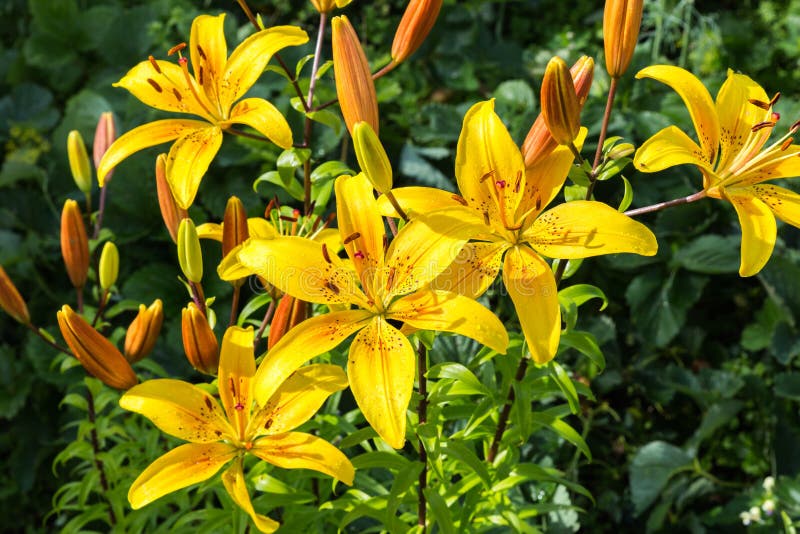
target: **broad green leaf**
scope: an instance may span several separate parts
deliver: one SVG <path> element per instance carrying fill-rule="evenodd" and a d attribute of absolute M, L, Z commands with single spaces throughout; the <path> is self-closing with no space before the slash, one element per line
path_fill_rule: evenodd
<path fill-rule="evenodd" d="M 796 372 L 788 372 L 775 375 L 775 395 L 797 401 L 800 401 L 800 373 Z"/>
<path fill-rule="evenodd" d="M 434 366 L 429 369 L 427 376 L 433 379 L 451 379 L 457 382 L 458 388 L 448 390 L 453 394 L 473 395 L 473 394 L 489 396 L 491 393 L 478 379 L 471 371 L 461 364 L 455 363 L 442 363 Z"/>
<path fill-rule="evenodd" d="M 650 506 L 673 475 L 680 471 L 691 467 L 692 457 L 680 448 L 662 441 L 653 441 L 642 447 L 635 455 L 630 465 L 630 489 L 635 512 L 637 516 Z"/>
<path fill-rule="evenodd" d="M 582 436 L 570 426 L 562 420 L 543 412 L 535 412 L 530 415 L 533 423 L 543 426 L 552 430 L 564 439 L 577 447 L 584 455 L 591 462 L 592 456 L 591 452 Z"/>
<path fill-rule="evenodd" d="M 624 176 L 620 175 L 624 185 L 624 192 L 623 197 L 617 210 L 624 213 L 630 206 L 633 200 L 633 190 L 632 186 L 628 180 Z"/>
<path fill-rule="evenodd" d="M 409 460 L 394 452 L 382 451 L 375 451 L 362 454 L 355 457 L 351 458 L 353 465 L 356 469 L 383 468 L 388 469 L 399 470 L 408 466 Z"/>
<path fill-rule="evenodd" d="M 564 395 L 569 405 L 570 410 L 573 414 L 577 414 L 580 410 L 580 401 L 574 385 L 563 367 L 554 360 L 553 360 L 547 365 L 550 371 L 550 376 L 558 386 L 561 391 Z"/>
<path fill-rule="evenodd" d="M 563 346 L 575 349 L 590 359 L 593 363 L 599 367 L 601 371 L 605 368 L 606 363 L 605 358 L 593 334 L 585 331 L 574 331 L 564 332 L 561 337 L 560 342 Z"/>
<path fill-rule="evenodd" d="M 475 453 L 470 448 L 458 441 L 451 440 L 442 445 L 442 449 L 447 457 L 451 458 L 464 465 L 467 469 L 467 473 L 475 473 L 481 480 L 486 489 L 491 485 L 491 476 L 485 462 L 479 459 Z"/>
<path fill-rule="evenodd" d="M 430 514 L 438 526 L 440 531 L 444 534 L 455 534 L 456 532 L 450 513 L 450 509 L 442 496 L 433 488 L 429 487 L 424 490 L 424 494 L 428 502 Z"/>
<path fill-rule="evenodd" d="M 602 290 L 595 286 L 588 284 L 576 284 L 559 290 L 559 301 L 562 306 L 566 307 L 566 303 L 573 302 L 578 306 L 582 305 L 593 298 L 598 298 L 603 301 L 599 311 L 604 310 L 608 304 L 608 299 Z"/>
<path fill-rule="evenodd" d="M 723 237 L 715 235 L 703 235 L 679 249 L 673 258 L 673 262 L 677 265 L 691 271 L 706 274 L 721 274 L 738 272 L 740 261 L 740 238 L 736 236 Z"/>

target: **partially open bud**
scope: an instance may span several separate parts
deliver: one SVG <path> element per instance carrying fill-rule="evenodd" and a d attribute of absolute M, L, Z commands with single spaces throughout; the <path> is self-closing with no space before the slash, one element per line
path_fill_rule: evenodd
<path fill-rule="evenodd" d="M 603 31 L 606 68 L 611 78 L 618 78 L 623 75 L 630 63 L 637 43 L 641 24 L 643 7 L 643 0 L 606 0 L 603 21 Z"/>
<path fill-rule="evenodd" d="M 67 272 L 73 286 L 79 289 L 85 285 L 89 267 L 89 251 L 87 235 L 78 203 L 70 199 L 65 202 L 62 212 L 60 235 L 61 249 Z"/>
<path fill-rule="evenodd" d="M 222 251 L 223 257 L 227 256 L 229 252 L 249 238 L 249 234 L 247 216 L 245 209 L 240 199 L 235 196 L 229 197 L 224 215 L 222 229 Z"/>
<path fill-rule="evenodd" d="M 116 140 L 116 131 L 112 112 L 103 112 L 100 116 L 95 132 L 93 143 L 93 160 L 95 168 L 98 168 L 101 160 L 103 156 L 110 146 Z M 105 183 L 111 180 L 113 168 L 106 173 L 105 179 Z"/>
<path fill-rule="evenodd" d="M 17 321 L 25 325 L 30 324 L 30 316 L 25 302 L 2 266 L 0 266 L 0 307 Z"/>
<path fill-rule="evenodd" d="M 312 5 L 316 8 L 319 13 L 328 13 L 334 9 L 334 7 L 340 8 L 344 7 L 349 4 L 352 0 L 311 0 Z"/>
<path fill-rule="evenodd" d="M 202 280 L 203 270 L 202 255 L 199 238 L 193 220 L 186 218 L 180 221 L 178 229 L 177 244 L 179 264 L 185 277 L 190 281 L 198 284 Z"/>
<path fill-rule="evenodd" d="M 108 291 L 116 282 L 118 276 L 119 264 L 119 254 L 116 245 L 109 241 L 104 244 L 99 261 L 99 282 L 102 289 Z"/>
<path fill-rule="evenodd" d="M 268 341 L 268 349 L 270 349 L 290 330 L 305 319 L 307 314 L 307 303 L 285 293 L 281 298 L 276 308 L 270 325 Z"/>
<path fill-rule="evenodd" d="M 173 242 L 176 242 L 178 227 L 181 220 L 188 217 L 187 210 L 179 207 L 175 200 L 166 178 L 166 154 L 160 154 L 156 160 L 156 180 L 158 200 L 162 218 Z"/>
<path fill-rule="evenodd" d="M 127 390 L 139 382 L 130 364 L 114 345 L 67 305 L 64 305 L 57 314 L 58 324 L 65 341 L 74 355 L 88 372 L 110 387 L 122 390 Z"/>
<path fill-rule="evenodd" d="M 367 59 L 357 35 L 346 16 L 341 16 L 332 18 L 332 38 L 333 60 L 336 88 L 341 110 L 348 130 L 352 134 L 354 125 L 361 121 L 367 122 L 377 135 L 379 130 L 378 123 L 378 106 L 374 84 Z"/>
<path fill-rule="evenodd" d="M 163 321 L 163 305 L 161 299 L 157 299 L 148 307 L 140 304 L 138 314 L 127 329 L 124 347 L 124 352 L 125 356 L 129 362 L 134 363 L 142 359 L 151 353 L 157 340 Z"/>
<path fill-rule="evenodd" d="M 545 122 L 543 114 L 540 113 L 528 133 L 522 147 L 522 152 L 526 167 L 530 168 L 552 152 L 558 145 L 552 136 Z M 590 56 L 582 56 L 570 69 L 578 101 L 579 110 L 583 108 L 589 93 L 593 79 L 594 61 Z"/>
<path fill-rule="evenodd" d="M 71 173 L 74 180 L 79 189 L 85 193 L 90 193 L 92 185 L 92 172 L 90 162 L 85 144 L 78 130 L 73 130 L 69 132 L 67 141 L 68 157 Z"/>
<path fill-rule="evenodd" d="M 542 84 L 540 101 L 545 123 L 554 139 L 559 145 L 571 145 L 579 133 L 580 125 L 580 111 L 573 81 L 567 64 L 560 57 L 554 57 L 548 62 Z"/>
<path fill-rule="evenodd" d="M 367 122 L 357 122 L 353 128 L 353 142 L 356 155 L 359 165 L 374 187 L 381 195 L 392 189 L 392 169 L 387 155 L 377 135 Z"/>
<path fill-rule="evenodd" d="M 182 336 L 185 353 L 188 360 L 195 369 L 208 375 L 216 375 L 219 362 L 219 348 L 217 340 L 205 316 L 194 303 L 189 303 L 187 307 L 182 310 Z"/>
<path fill-rule="evenodd" d="M 392 60 L 398 64 L 403 62 L 419 48 L 431 30 L 437 18 L 442 4 L 442 0 L 410 0 L 395 34 L 391 51 Z"/>

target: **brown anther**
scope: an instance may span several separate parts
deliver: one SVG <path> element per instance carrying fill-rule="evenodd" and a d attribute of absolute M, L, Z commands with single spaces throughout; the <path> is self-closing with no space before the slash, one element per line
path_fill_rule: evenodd
<path fill-rule="evenodd" d="M 196 48 L 198 53 L 202 59 L 206 60 L 207 58 L 202 48 L 198 45 L 196 45 Z"/>
<path fill-rule="evenodd" d="M 279 218 L 281 220 L 289 222 L 296 222 L 297 220 L 297 218 L 295 217 L 291 217 L 283 215 L 280 215 Z"/>
<path fill-rule="evenodd" d="M 485 174 L 479 179 L 479 183 L 484 183 L 488 178 L 492 176 L 495 172 L 494 170 L 491 170 Z"/>
<path fill-rule="evenodd" d="M 748 99 L 748 102 L 764 110 L 768 110 L 770 107 L 770 103 L 764 102 L 757 99 Z"/>
<path fill-rule="evenodd" d="M 185 49 L 187 45 L 184 41 L 183 43 L 178 44 L 174 46 L 168 50 L 167 55 L 170 56 Z"/>
<path fill-rule="evenodd" d="M 158 74 L 162 74 L 162 72 L 157 62 L 154 57 L 151 55 L 147 58 L 154 69 Z"/>
<path fill-rule="evenodd" d="M 177 89 L 178 88 L 173 88 L 172 92 L 178 101 L 178 102 L 182 101 L 182 97 L 180 93 Z"/>
<path fill-rule="evenodd" d="M 792 124 L 792 125 L 789 130 L 790 130 L 790 133 L 794 133 L 800 129 L 800 120 L 799 120 Z"/>
<path fill-rule="evenodd" d="M 772 98 L 769 103 L 770 106 L 774 106 L 777 103 L 781 96 L 781 92 L 777 92 Z"/>
<path fill-rule="evenodd" d="M 265 218 L 269 219 L 271 215 L 271 213 L 274 208 L 275 203 L 275 199 L 271 199 L 267 205 L 265 209 Z"/>
<path fill-rule="evenodd" d="M 541 209 L 541 207 L 542 201 L 540 197 L 537 197 L 536 200 L 535 204 L 535 208 L 537 211 Z"/>
<path fill-rule="evenodd" d="M 333 221 L 336 217 L 336 215 L 335 213 L 331 213 L 327 218 L 323 227 L 323 228 L 327 228 Z"/>
<path fill-rule="evenodd" d="M 361 235 L 359 232 L 355 232 L 347 237 L 343 242 L 344 245 L 346 245 L 361 237 Z"/>
<path fill-rule="evenodd" d="M 453 194 L 451 198 L 456 201 L 460 204 L 464 206 L 468 206 L 468 203 L 464 198 L 459 195 Z"/>
<path fill-rule="evenodd" d="M 308 209 L 305 214 L 306 216 L 310 216 L 312 214 L 314 209 L 316 205 L 316 201 L 314 198 L 309 204 L 309 205 Z"/>
<path fill-rule="evenodd" d="M 516 179 L 514 188 L 514 192 L 517 193 L 519 192 L 521 184 L 522 172 L 518 171 Z"/>
<path fill-rule="evenodd" d="M 200 85 L 203 85 L 204 75 L 204 69 L 202 65 L 201 65 L 199 69 L 198 76 L 198 81 Z"/>
<path fill-rule="evenodd" d="M 152 79 L 148 77 L 146 81 L 158 92 L 161 93 L 163 90 L 159 84 Z"/>
<path fill-rule="evenodd" d="M 389 271 L 387 278 L 386 285 L 386 290 L 388 291 L 392 285 L 394 281 L 395 273 L 395 269 L 393 266 Z"/>
<path fill-rule="evenodd" d="M 312 225 L 311 231 L 312 235 L 317 229 L 321 223 L 322 221 L 321 217 L 317 216 L 314 221 Z"/>
<path fill-rule="evenodd" d="M 205 400 L 205 403 L 208 409 L 213 409 L 213 404 L 210 398 L 207 397 L 203 400 Z"/>
<path fill-rule="evenodd" d="M 764 121 L 753 126 L 751 129 L 752 132 L 756 132 L 764 128 L 773 127 L 775 126 L 775 122 L 769 121 Z"/>
<path fill-rule="evenodd" d="M 332 262 L 327 249 L 327 246 L 324 242 L 322 245 L 322 253 L 323 257 L 327 263 L 331 264 Z"/>
<path fill-rule="evenodd" d="M 334 284 L 332 282 L 328 281 L 327 283 L 326 281 L 325 287 L 327 288 L 335 294 L 339 294 L 340 293 L 340 289 Z"/>
<path fill-rule="evenodd" d="M 388 249 L 389 243 L 388 237 L 385 234 L 383 237 L 383 248 L 385 252 Z"/>
<path fill-rule="evenodd" d="M 792 144 L 793 144 L 794 140 L 792 137 L 788 137 L 782 144 L 780 150 L 783 151 L 787 150 Z"/>

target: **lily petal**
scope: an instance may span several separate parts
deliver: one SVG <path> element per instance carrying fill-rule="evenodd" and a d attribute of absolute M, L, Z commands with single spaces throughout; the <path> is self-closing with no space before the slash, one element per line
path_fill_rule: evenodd
<path fill-rule="evenodd" d="M 472 298 L 476 298 L 484 293 L 496 278 L 502 264 L 502 255 L 510 246 L 507 242 L 499 241 L 495 242 L 470 242 L 463 246 L 455 260 L 431 282 L 431 288 L 436 290 L 451 291 Z"/>
<path fill-rule="evenodd" d="M 274 435 L 292 430 L 309 420 L 319 409 L 330 395 L 347 387 L 348 381 L 344 371 L 337 365 L 315 364 L 299 368 L 286 379 L 253 418 L 249 434 L 267 434 Z"/>
<path fill-rule="evenodd" d="M 405 335 L 381 318 L 377 317 L 362 329 L 351 344 L 348 361 L 348 374 L 352 393 L 367 421 L 386 442 L 395 449 L 402 448 L 405 441 L 406 419 L 406 411 L 412 395 L 416 366 L 414 350 Z"/>
<path fill-rule="evenodd" d="M 220 90 L 219 97 L 220 107 L 226 110 L 248 90 L 261 75 L 273 55 L 280 50 L 288 46 L 296 46 L 308 42 L 308 34 L 297 26 L 276 26 L 261 31 L 245 39 L 232 53 L 228 60 L 226 70 L 219 83 Z"/>
<path fill-rule="evenodd" d="M 222 410 L 214 397 L 202 389 L 186 382 L 172 379 L 153 379 L 134 386 L 123 395 L 119 402 L 122 408 L 145 416 L 162 431 L 179 438 L 195 443 L 206 443 L 218 441 L 224 436 L 235 436 L 235 432 L 226 419 Z"/>
<path fill-rule="evenodd" d="M 448 207 L 456 207 L 465 205 L 466 201 L 458 195 L 439 189 L 429 187 L 411 186 L 392 189 L 392 193 L 400 206 L 412 220 L 418 214 L 424 214 L 436 210 Z M 382 195 L 377 199 L 379 213 L 384 216 L 399 218 L 400 216 L 386 196 Z"/>
<path fill-rule="evenodd" d="M 769 184 L 759 184 L 751 187 L 750 189 L 756 197 L 767 205 L 778 218 L 791 225 L 796 227 L 800 227 L 800 194 L 794 192 L 787 189 Z"/>
<path fill-rule="evenodd" d="M 167 180 L 176 202 L 180 208 L 187 209 L 191 206 L 197 192 L 199 185 L 211 162 L 216 155 L 222 143 L 222 131 L 218 126 L 207 126 L 185 134 L 172 145 L 167 157 L 166 174 Z"/>
<path fill-rule="evenodd" d="M 769 129 L 764 129 L 753 132 L 752 127 L 756 124 L 765 120 L 765 116 L 770 112 L 760 108 L 750 102 L 751 99 L 766 103 L 770 100 L 763 88 L 746 75 L 735 73 L 729 68 L 727 78 L 719 90 L 716 100 L 716 112 L 720 122 L 721 135 L 720 140 L 720 159 L 717 165 L 717 169 L 726 169 L 731 164 L 743 147 L 757 140 L 751 150 L 755 152 L 759 150 L 769 136 Z"/>
<path fill-rule="evenodd" d="M 549 265 L 529 248 L 525 246 L 518 246 L 511 249 L 506 253 L 503 270 L 503 282 L 513 302 L 533 360 L 538 364 L 544 364 L 553 358 L 558 348 L 561 328 L 561 318 L 557 287 L 553 273 Z"/>
<path fill-rule="evenodd" d="M 774 247 L 777 235 L 777 228 L 775 217 L 767 204 L 754 197 L 755 192 L 744 189 L 733 191 L 723 191 L 723 193 L 736 209 L 742 231 L 741 259 L 739 273 L 743 277 L 751 276 L 757 274 L 766 264 L 770 257 Z"/>
<path fill-rule="evenodd" d="M 415 328 L 456 333 L 473 339 L 497 352 L 505 354 L 509 340 L 507 333 L 501 321 L 489 310 L 471 298 L 451 292 L 428 290 L 422 290 L 403 297 L 394 302 L 387 311 L 387 317 L 402 321 Z"/>
<path fill-rule="evenodd" d="M 646 78 L 652 78 L 669 86 L 678 93 L 683 100 L 688 109 L 697 133 L 699 143 L 702 148 L 702 159 L 709 163 L 715 162 L 720 136 L 720 128 L 715 106 L 708 91 L 699 79 L 684 69 L 669 65 L 654 65 L 640 70 L 636 75 L 637 79 Z"/>
<path fill-rule="evenodd" d="M 542 214 L 523 235 L 533 249 L 539 253 L 552 258 L 575 259 L 607 254 L 624 252 L 650 256 L 656 254 L 658 245 L 655 236 L 647 227 L 603 203 L 592 201 L 576 201 L 558 205 Z"/>
<path fill-rule="evenodd" d="M 767 180 L 772 180 L 782 178 L 792 178 L 800 176 L 800 145 L 792 145 L 783 150 L 774 150 L 768 154 L 762 153 L 759 157 L 760 163 L 748 169 L 740 170 L 738 174 L 734 174 L 725 178 L 721 184 L 727 188 L 757 184 Z"/>
<path fill-rule="evenodd" d="M 656 172 L 676 165 L 687 164 L 696 165 L 713 175 L 713 168 L 704 158 L 701 148 L 681 130 L 674 126 L 668 126 L 658 132 L 639 147 L 634 157 L 634 164 L 637 169 L 644 172 Z"/>
<path fill-rule="evenodd" d="M 225 13 L 218 16 L 202 15 L 195 18 L 191 27 L 189 51 L 195 79 L 202 85 L 202 89 L 208 100 L 212 102 L 219 102 L 219 83 L 225 69 L 227 58 L 227 45 L 224 32 L 224 23 Z M 219 116 L 225 116 L 221 110 L 217 110 Z"/>
<path fill-rule="evenodd" d="M 271 533 L 278 529 L 280 524 L 266 516 L 256 513 L 253 507 L 246 484 L 242 464 L 242 459 L 238 458 L 231 467 L 224 472 L 221 478 L 226 489 L 233 501 L 249 515 L 260 532 L 267 533 Z"/>
<path fill-rule="evenodd" d="M 244 328 L 234 326 L 227 329 L 223 338 L 219 363 L 218 386 L 220 398 L 229 420 L 237 430 L 237 435 L 240 440 L 245 440 L 245 431 L 248 425 L 252 399 L 252 379 L 256 371 L 253 342 L 254 336 L 252 327 Z"/>
<path fill-rule="evenodd" d="M 229 120 L 219 125 L 224 128 L 228 124 L 237 123 L 249 126 L 257 131 L 274 143 L 282 148 L 287 149 L 291 147 L 293 143 L 292 132 L 283 114 L 272 104 L 266 100 L 259 98 L 247 98 L 237 103 L 231 112 Z"/>
<path fill-rule="evenodd" d="M 461 206 L 438 210 L 424 215 L 420 214 L 400 230 L 388 249 L 386 262 L 387 276 L 385 286 L 385 302 L 395 295 L 410 293 L 431 281 L 449 266 L 455 259 L 466 242 L 470 239 L 486 231 L 486 226 L 484 222 L 473 209 Z"/>
<path fill-rule="evenodd" d="M 105 178 L 114 167 L 129 156 L 143 149 L 171 141 L 186 135 L 191 131 L 206 128 L 208 123 L 200 121 L 184 119 L 168 119 L 151 122 L 137 127 L 118 138 L 109 148 L 103 156 L 97 170 L 98 180 L 100 187 L 104 186 Z"/>
<path fill-rule="evenodd" d="M 259 458 L 279 467 L 289 469 L 309 469 L 326 474 L 348 485 L 352 485 L 354 476 L 354 466 L 342 452 L 323 439 L 306 433 L 296 432 L 289 432 L 272 436 L 267 436 L 259 438 L 251 452 Z"/>
<path fill-rule="evenodd" d="M 335 347 L 352 334 L 367 325 L 374 314 L 363 310 L 346 310 L 315 316 L 304 321 L 289 331 L 266 355 L 257 370 L 254 380 L 254 393 L 258 404 L 263 406 L 287 378 L 308 360 Z"/>
<path fill-rule="evenodd" d="M 236 456 L 237 449 L 223 442 L 198 444 L 194 443 L 185 444 L 171 450 L 157 459 L 145 469 L 133 483 L 128 493 L 128 499 L 133 509 L 138 509 L 167 494 L 206 480 L 210 478 L 218 472 L 221 467 Z"/>

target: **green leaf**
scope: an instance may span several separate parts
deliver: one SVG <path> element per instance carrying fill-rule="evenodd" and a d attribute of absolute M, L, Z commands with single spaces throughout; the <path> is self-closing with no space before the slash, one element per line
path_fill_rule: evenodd
<path fill-rule="evenodd" d="M 550 376 L 558 386 L 561 391 L 564 395 L 569 405 L 570 409 L 573 414 L 577 414 L 580 409 L 580 401 L 574 385 L 563 367 L 554 360 L 551 360 L 548 364 L 548 369 L 550 372 Z"/>
<path fill-rule="evenodd" d="M 286 186 L 294 177 L 295 171 L 304 165 L 304 164 L 310 157 L 311 153 L 310 149 L 292 147 L 283 151 L 279 156 L 276 162 L 277 170 Z"/>
<path fill-rule="evenodd" d="M 383 468 L 387 469 L 400 470 L 408 466 L 409 460 L 394 452 L 382 451 L 373 451 L 362 454 L 351 459 L 353 466 L 357 469 Z"/>
<path fill-rule="evenodd" d="M 562 306 L 566 308 L 568 302 L 573 302 L 576 306 L 580 306 L 593 298 L 597 298 L 602 300 L 602 304 L 599 310 L 604 310 L 608 304 L 608 300 L 604 292 L 598 287 L 588 284 L 576 284 L 559 290 L 559 301 Z"/>
<path fill-rule="evenodd" d="M 630 183 L 624 176 L 619 176 L 623 180 L 624 188 L 624 192 L 623 197 L 618 208 L 618 212 L 625 212 L 630 206 L 632 202 L 633 198 L 633 189 Z"/>
<path fill-rule="evenodd" d="M 594 364 L 598 366 L 601 371 L 605 369 L 606 362 L 602 351 L 600 348 L 594 335 L 588 332 L 574 331 L 563 332 L 560 341 L 563 346 L 575 349 L 590 359 Z"/>
<path fill-rule="evenodd" d="M 776 375 L 775 380 L 775 395 L 797 401 L 800 401 L 800 373 L 794 372 L 789 372 Z"/>
<path fill-rule="evenodd" d="M 268 171 L 257 178 L 253 183 L 253 191 L 257 193 L 259 192 L 259 186 L 263 183 L 269 183 L 281 187 L 296 200 L 302 201 L 304 197 L 304 189 L 302 184 L 300 184 L 298 180 L 294 179 L 289 180 L 287 184 L 281 176 L 278 171 Z"/>
<path fill-rule="evenodd" d="M 312 184 L 320 184 L 330 180 L 333 180 L 343 175 L 352 175 L 356 173 L 348 165 L 343 162 L 334 160 L 335 161 L 328 161 L 317 166 L 311 173 L 311 180 Z"/>
<path fill-rule="evenodd" d="M 584 455 L 590 462 L 592 458 L 591 451 L 582 436 L 569 425 L 562 420 L 554 416 L 547 412 L 535 412 L 531 414 L 531 419 L 533 423 L 549 428 L 555 432 L 564 439 L 577 447 Z"/>
<path fill-rule="evenodd" d="M 492 394 L 478 379 L 471 371 L 460 363 L 447 363 L 438 364 L 430 368 L 427 374 L 428 377 L 434 379 L 451 379 L 456 381 L 459 387 L 455 390 L 451 389 L 450 392 L 454 394 L 459 394 L 470 395 L 474 394 L 488 396 Z"/>
<path fill-rule="evenodd" d="M 458 441 L 448 441 L 442 445 L 442 449 L 447 456 L 464 465 L 468 474 L 474 473 L 479 477 L 485 488 L 491 487 L 491 476 L 485 462 L 479 459 L 475 453 L 462 443 Z"/>
<path fill-rule="evenodd" d="M 639 515 L 653 503 L 669 480 L 674 474 L 691 466 L 692 457 L 683 450 L 671 444 L 661 441 L 654 441 L 647 444 L 637 451 L 630 465 L 630 476 L 629 480 L 632 500 L 634 505 L 635 515 Z"/>
<path fill-rule="evenodd" d="M 240 326 L 244 325 L 247 319 L 261 308 L 268 304 L 272 299 L 271 294 L 265 293 L 256 296 L 247 302 L 247 303 L 241 311 L 238 317 L 237 324 Z"/>
<path fill-rule="evenodd" d="M 726 424 L 737 415 L 743 406 L 742 402 L 737 400 L 729 399 L 711 405 L 704 415 L 699 427 L 695 431 L 694 435 L 687 441 L 686 446 L 687 450 L 693 454 L 696 454 L 698 446 L 713 435 L 715 431 Z"/>
<path fill-rule="evenodd" d="M 678 250 L 673 259 L 676 265 L 691 271 L 706 274 L 721 274 L 738 272 L 740 261 L 740 238 L 731 236 L 725 237 L 714 235 L 702 235 Z"/>
<path fill-rule="evenodd" d="M 456 534 L 449 508 L 443 497 L 433 488 L 426 488 L 423 492 L 427 500 L 431 514 L 439 529 L 443 534 Z"/>

